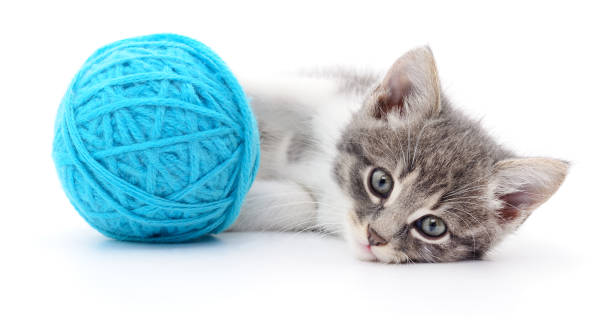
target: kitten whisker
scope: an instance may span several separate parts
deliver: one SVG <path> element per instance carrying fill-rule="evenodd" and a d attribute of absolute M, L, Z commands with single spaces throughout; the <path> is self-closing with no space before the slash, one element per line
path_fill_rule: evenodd
<path fill-rule="evenodd" d="M 470 235 L 472 239 L 473 243 L 473 248 L 472 252 L 475 253 L 476 253 L 476 242 L 475 233 L 470 231 Z M 466 226 L 470 226 L 470 224 L 464 219 L 460 216 L 456 214 L 448 212 L 447 213 L 461 220 Z"/>
<path fill-rule="evenodd" d="M 380 145 L 384 145 L 387 150 L 385 153 L 386 156 L 394 159 L 397 163 L 398 159 L 397 153 L 391 149 L 388 143 L 386 142 L 381 142 L 381 140 L 370 134 L 365 133 L 361 132 L 355 132 L 355 134 L 361 135 L 366 137 L 375 141 Z M 349 144 L 356 144 L 361 146 L 365 145 L 363 143 L 351 142 L 346 142 Z"/>
<path fill-rule="evenodd" d="M 440 119 L 435 119 L 437 120 L 432 120 L 425 123 L 421 128 L 417 137 L 414 150 L 413 152 L 411 166 L 410 170 L 414 170 L 414 163 L 417 156 L 417 152 L 419 143 L 422 135 L 426 128 L 434 124 L 443 121 Z"/>
<path fill-rule="evenodd" d="M 392 129 L 393 132 L 396 139 L 399 144 L 400 152 L 401 150 L 402 164 L 402 169 L 408 169 L 406 159 L 406 152 L 405 154 L 403 143 L 400 138 L 396 130 L 394 129 Z M 410 158 L 407 159 L 410 160 Z"/>
<path fill-rule="evenodd" d="M 485 225 L 479 220 L 470 213 L 466 211 L 453 207 L 454 208 L 450 208 L 450 210 L 457 210 L 467 215 L 473 220 L 482 226 L 487 235 L 488 240 L 489 244 L 492 244 L 494 239 L 492 237 L 486 225 Z"/>

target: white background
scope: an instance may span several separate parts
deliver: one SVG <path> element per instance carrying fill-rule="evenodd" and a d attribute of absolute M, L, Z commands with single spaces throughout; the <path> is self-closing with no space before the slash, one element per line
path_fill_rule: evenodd
<path fill-rule="evenodd" d="M 376 1 L 343 3 L 331 1 L 269 2 L 144 1 L 139 3 L 124 1 L 40 1 L 8 1 L 0 3 L 0 190 L 1 194 L 0 281 L 0 326 L 36 325 L 91 326 L 191 325 L 214 326 L 240 322 L 250 325 L 418 326 L 423 325 L 552 325 L 610 326 L 611 259 L 610 232 L 611 111 L 610 98 L 612 12 L 604 2 L 509 2 L 505 5 L 459 1 L 421 3 Z M 383 69 L 410 47 L 428 43 L 434 50 L 445 90 L 459 106 L 480 120 L 499 140 L 521 154 L 564 158 L 574 163 L 570 174 L 559 192 L 527 221 L 522 228 L 482 261 L 446 264 L 390 265 L 360 262 L 353 259 L 342 241 L 311 234 L 225 234 L 202 243 L 179 245 L 149 245 L 122 243 L 106 239 L 89 227 L 75 212 L 63 194 L 50 157 L 55 112 L 72 76 L 95 49 L 117 39 L 158 32 L 175 32 L 199 39 L 220 54 L 236 74 L 286 71 L 315 65 L 342 64 Z"/>

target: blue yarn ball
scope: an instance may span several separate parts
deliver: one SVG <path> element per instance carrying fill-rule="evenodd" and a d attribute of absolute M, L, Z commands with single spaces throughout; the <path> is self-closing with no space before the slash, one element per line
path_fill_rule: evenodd
<path fill-rule="evenodd" d="M 121 240 L 151 242 L 182 242 L 196 239 L 204 235 L 218 233 L 229 227 L 237 217 L 243 200 L 255 177 L 259 162 L 259 138 L 256 122 L 242 89 L 223 61 L 202 43 L 180 35 L 160 34 L 122 40 L 101 48 L 90 57 L 74 78 L 58 109 L 53 147 L 53 157 L 63 187 L 72 204 L 89 224 L 106 236 Z"/>

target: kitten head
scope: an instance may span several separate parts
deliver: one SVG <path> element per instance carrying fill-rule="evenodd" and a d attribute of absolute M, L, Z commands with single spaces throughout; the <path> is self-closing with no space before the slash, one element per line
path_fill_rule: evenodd
<path fill-rule="evenodd" d="M 425 47 L 410 51 L 396 61 L 382 81 L 367 97 L 360 111 L 354 115 L 342 135 L 335 164 L 335 177 L 342 190 L 352 199 L 346 235 L 360 259 L 388 262 L 439 262 L 478 258 L 510 232 L 515 230 L 533 211 L 553 194 L 564 180 L 568 167 L 567 162 L 545 158 L 519 158 L 497 144 L 474 122 L 453 109 L 441 92 L 436 66 L 430 49 Z"/>

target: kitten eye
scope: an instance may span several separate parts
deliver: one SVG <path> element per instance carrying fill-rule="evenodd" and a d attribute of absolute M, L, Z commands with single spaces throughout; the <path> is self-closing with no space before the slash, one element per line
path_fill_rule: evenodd
<path fill-rule="evenodd" d="M 420 232 L 427 236 L 432 237 L 439 237 L 443 235 L 447 230 L 446 225 L 442 219 L 438 217 L 432 215 L 428 215 L 421 218 L 417 221 L 416 225 Z"/>
<path fill-rule="evenodd" d="M 369 180 L 369 185 L 372 192 L 379 197 L 383 198 L 387 198 L 389 194 L 393 188 L 393 180 L 390 174 L 384 170 L 380 168 L 376 168 L 371 172 Z"/>

